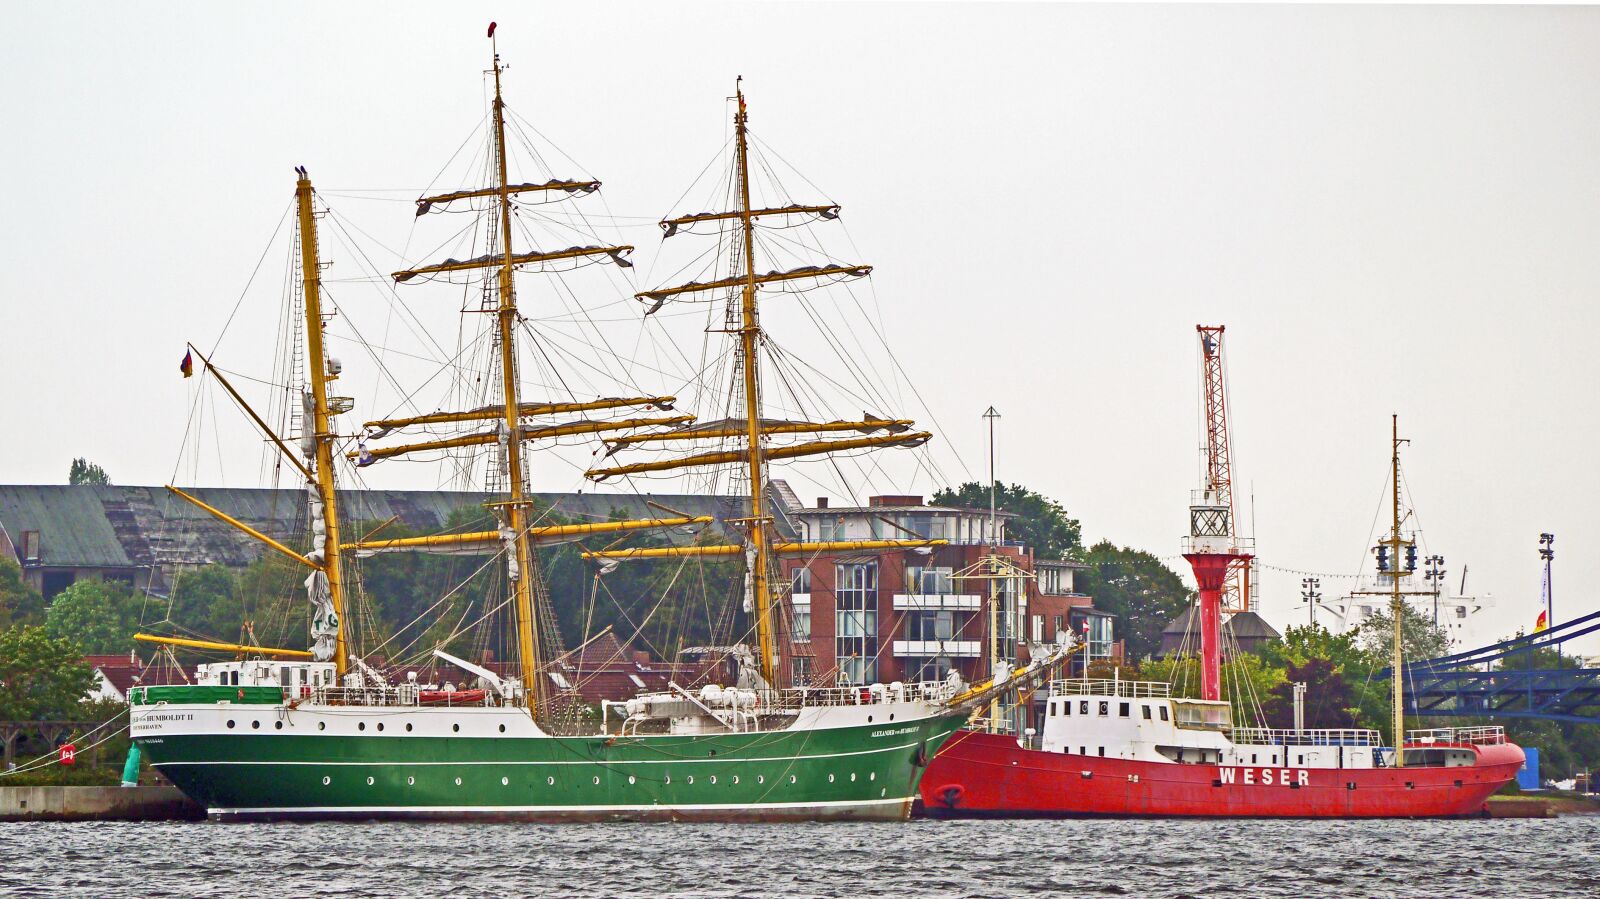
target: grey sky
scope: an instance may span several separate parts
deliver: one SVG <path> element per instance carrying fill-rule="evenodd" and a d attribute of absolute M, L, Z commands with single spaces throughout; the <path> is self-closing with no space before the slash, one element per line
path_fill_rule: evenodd
<path fill-rule="evenodd" d="M 1600 11 L 1592 8 L 823 4 L 601 4 L 188 6 L 13 5 L 0 44 L 0 159 L 9 175 L 2 345 L 7 368 L 0 480 L 60 483 L 73 456 L 88 455 L 124 484 L 171 479 L 193 387 L 175 373 L 184 340 L 213 344 L 293 191 L 292 165 L 308 165 L 321 190 L 423 187 L 480 118 L 485 23 L 498 17 L 512 105 L 599 178 L 616 216 L 661 215 L 713 154 L 726 128 L 722 100 L 743 73 L 758 133 L 840 203 L 900 359 L 944 426 L 935 458 L 952 478 L 982 477 L 984 407 L 1001 410 L 1001 476 L 1061 499 L 1094 537 L 1174 555 L 1197 470 L 1196 322 L 1227 324 L 1239 492 L 1254 492 L 1262 560 L 1289 568 L 1352 574 L 1370 565 L 1365 551 L 1386 468 L 1389 413 L 1400 413 L 1407 472 L 1430 551 L 1446 554 L 1453 581 L 1470 564 L 1469 590 L 1494 592 L 1511 632 L 1536 616 L 1538 532 L 1557 533 L 1557 617 L 1600 608 L 1587 587 L 1600 579 L 1593 455 L 1600 222 Z M 408 233 L 405 204 L 356 203 L 339 208 L 378 236 Z M 1281 626 L 1298 605 L 1299 574 L 1265 573 L 1265 613 Z M 242 422 L 219 412 L 224 444 L 248 451 L 227 479 L 254 484 L 257 448 Z M 660 241 L 636 227 L 643 273 Z M 244 354 L 253 337 L 235 326 L 224 346 Z M 280 283 L 272 255 L 261 283 Z"/>

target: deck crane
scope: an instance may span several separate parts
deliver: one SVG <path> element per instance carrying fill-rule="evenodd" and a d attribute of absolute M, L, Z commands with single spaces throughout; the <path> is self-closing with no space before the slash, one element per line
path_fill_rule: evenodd
<path fill-rule="evenodd" d="M 1205 435 L 1202 481 L 1205 488 L 1214 492 L 1220 504 L 1228 509 L 1228 536 L 1234 539 L 1235 546 L 1252 542 L 1241 540 L 1238 535 L 1238 516 L 1231 485 L 1232 469 L 1229 435 L 1224 344 L 1225 326 L 1197 325 L 1202 369 L 1201 387 Z M 1252 587 L 1254 559 L 1247 563 L 1241 562 L 1231 567 L 1223 589 L 1223 613 L 1230 614 L 1255 610 L 1257 603 Z"/>

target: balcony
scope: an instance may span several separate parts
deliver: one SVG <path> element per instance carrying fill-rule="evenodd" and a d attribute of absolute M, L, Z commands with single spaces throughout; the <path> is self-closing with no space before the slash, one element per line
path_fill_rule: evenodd
<path fill-rule="evenodd" d="M 976 658 L 981 656 L 981 640 L 897 640 L 892 642 L 892 652 L 895 657 L 913 657 L 928 658 L 941 656 L 945 657 Z"/>
<path fill-rule="evenodd" d="M 892 609 L 899 611 L 934 610 L 976 611 L 983 607 L 983 596 L 976 594 L 893 594 Z"/>

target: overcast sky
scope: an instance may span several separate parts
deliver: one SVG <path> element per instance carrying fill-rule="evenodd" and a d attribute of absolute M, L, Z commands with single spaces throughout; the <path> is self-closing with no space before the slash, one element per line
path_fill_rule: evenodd
<path fill-rule="evenodd" d="M 1387 467 L 1389 414 L 1400 413 L 1407 475 L 1429 551 L 1445 554 L 1453 583 L 1469 565 L 1468 592 L 1494 593 L 1508 634 L 1537 615 L 1539 532 L 1556 533 L 1556 617 L 1600 609 L 1595 437 L 1600 204 L 1600 9 L 1571 7 L 1072 6 L 1041 4 L 526 4 L 80 5 L 12 4 L 0 44 L 0 162 L 7 173 L 0 482 L 62 483 L 74 455 L 94 459 L 120 484 L 172 480 L 196 388 L 175 373 L 185 340 L 213 346 L 293 195 L 292 165 L 304 164 L 349 222 L 402 244 L 412 224 L 406 204 L 337 200 L 339 191 L 421 190 L 482 118 L 487 21 L 498 18 L 512 106 L 605 184 L 605 202 L 648 272 L 659 241 L 648 220 L 667 211 L 726 136 L 725 96 L 742 73 L 759 135 L 845 208 L 849 251 L 877 267 L 871 291 L 899 359 L 937 421 L 937 466 L 952 479 L 982 479 L 985 406 L 1000 408 L 1000 475 L 1061 500 L 1093 538 L 1175 555 L 1198 470 L 1196 323 L 1228 325 L 1237 491 L 1254 497 L 1260 558 L 1269 566 L 1346 575 L 1364 570 Z M 283 255 L 274 252 L 239 315 L 266 333 L 227 332 L 234 367 L 265 377 Z M 221 411 L 205 439 L 249 454 L 225 473 L 230 484 L 255 485 L 258 447 L 244 422 Z M 1265 571 L 1263 610 L 1277 625 L 1301 620 L 1298 573 Z M 350 255 L 333 252 L 332 278 L 355 273 Z M 576 489 L 567 471 L 541 487 Z"/>

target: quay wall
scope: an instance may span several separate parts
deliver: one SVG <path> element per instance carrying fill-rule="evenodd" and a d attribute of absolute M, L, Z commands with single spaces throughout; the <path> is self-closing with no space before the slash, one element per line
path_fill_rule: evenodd
<path fill-rule="evenodd" d="M 21 786 L 17 787 L 0 787 L 0 821 L 50 820 L 59 821 L 103 820 L 136 821 L 202 820 L 206 817 L 205 810 L 172 786 L 145 786 L 124 788 L 116 786 Z"/>

